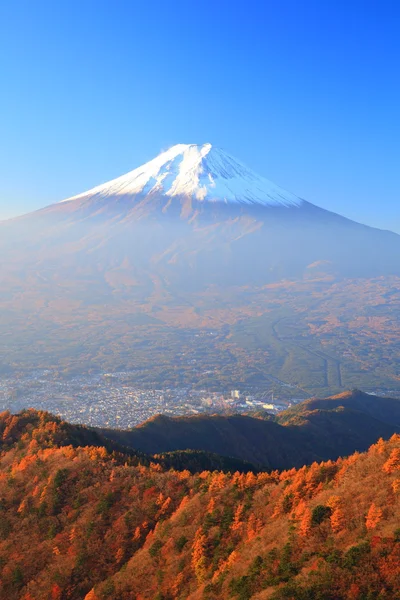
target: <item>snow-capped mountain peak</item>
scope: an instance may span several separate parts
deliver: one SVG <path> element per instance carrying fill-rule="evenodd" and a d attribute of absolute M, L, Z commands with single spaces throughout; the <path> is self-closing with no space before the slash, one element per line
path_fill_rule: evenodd
<path fill-rule="evenodd" d="M 259 204 L 267 206 L 300 206 L 303 200 L 258 175 L 239 161 L 222 150 L 207 143 L 202 145 L 188 144 L 177 144 L 150 161 L 128 173 L 109 182 L 96 187 L 86 192 L 63 201 L 74 201 L 98 194 L 104 197 L 114 197 L 120 195 L 133 195 L 159 192 L 169 197 L 182 196 L 190 196 L 199 201 L 252 204 Z"/>

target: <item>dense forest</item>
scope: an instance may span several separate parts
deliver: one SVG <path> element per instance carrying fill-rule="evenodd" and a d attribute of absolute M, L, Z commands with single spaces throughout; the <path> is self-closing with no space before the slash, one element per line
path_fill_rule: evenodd
<path fill-rule="evenodd" d="M 295 469 L 255 473 L 211 471 L 207 470 L 194 474 L 184 467 L 184 453 L 180 457 L 180 466 L 174 468 L 133 452 L 127 454 L 115 447 L 106 447 L 92 432 L 66 424 L 49 414 L 30 410 L 15 416 L 4 412 L 0 417 L 0 597 L 10 600 L 94 600 L 251 599 L 369 599 L 400 598 L 400 436 L 396 434 L 388 441 L 379 440 L 364 453 Z"/>

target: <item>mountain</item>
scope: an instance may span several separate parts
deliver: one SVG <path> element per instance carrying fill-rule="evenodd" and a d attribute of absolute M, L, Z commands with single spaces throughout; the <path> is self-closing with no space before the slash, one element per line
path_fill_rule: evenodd
<path fill-rule="evenodd" d="M 302 600 L 396 599 L 400 594 L 399 574 L 400 550 L 399 511 L 400 435 L 395 435 L 387 442 L 380 440 L 363 454 L 282 472 L 247 474 L 204 471 L 193 475 L 187 470 L 173 470 L 98 446 L 65 445 L 69 437 L 86 435 L 48 414 L 28 411 L 20 415 L 0 414 L 0 431 L 3 442 L 0 448 L 0 523 L 1 597 L 10 600 L 171 600 L 285 599 Z"/>
<path fill-rule="evenodd" d="M 346 391 L 336 395 L 326 398 L 312 398 L 292 407 L 280 414 L 279 418 L 281 423 L 288 423 L 303 415 L 315 410 L 332 410 L 341 407 L 355 411 L 362 412 L 369 416 L 382 422 L 396 427 L 400 427 L 400 401 L 396 399 L 388 397 L 379 397 L 375 395 L 368 394 L 356 389 L 351 391 Z"/>
<path fill-rule="evenodd" d="M 400 236 L 356 223 L 312 204 L 268 181 L 222 150 L 210 145 L 177 145 L 124 176 L 30 214 L 0 223 L 0 371 L 47 368 L 63 373 L 133 371 L 136 382 L 149 387 L 196 387 L 219 390 L 263 386 L 286 399 L 331 394 L 356 385 L 368 390 L 397 390 L 400 386 L 397 375 L 398 351 L 395 332 L 400 329 L 399 314 Z M 362 322 L 369 330 L 364 336 Z"/>
<path fill-rule="evenodd" d="M 223 416 L 219 415 L 205 415 L 182 417 L 157 416 L 131 430 L 99 430 L 102 435 L 122 445 L 150 454 L 189 449 L 205 451 L 238 458 L 268 469 L 288 469 L 317 461 L 333 459 L 351 454 L 355 451 L 364 451 L 381 437 L 387 439 L 395 433 L 400 433 L 399 409 L 400 401 L 396 399 L 372 397 L 356 391 L 319 401 L 311 399 L 277 415 L 274 420 L 242 415 Z"/>
<path fill-rule="evenodd" d="M 201 450 L 190 450 L 166 452 L 157 455 L 144 453 L 139 450 L 125 446 L 102 435 L 93 429 L 85 426 L 68 423 L 47 412 L 27 409 L 16 415 L 12 415 L 7 411 L 0 413 L 0 451 L 5 451 L 21 439 L 32 439 L 32 431 L 36 432 L 34 440 L 43 447 L 90 447 L 103 448 L 118 461 L 129 456 L 129 463 L 146 465 L 155 464 L 159 465 L 166 469 L 179 468 L 187 470 L 193 473 L 205 470 L 236 471 L 243 473 L 258 471 L 256 466 L 239 458 L 228 457 Z"/>
<path fill-rule="evenodd" d="M 32 267 L 47 281 L 57 272 L 58 279 L 69 274 L 72 267 L 81 276 L 94 276 L 108 288 L 107 273 L 117 268 L 129 287 L 145 286 L 157 277 L 168 292 L 177 294 L 191 287 L 202 289 L 211 284 L 262 284 L 288 277 L 302 276 L 307 268 L 315 263 L 328 265 L 341 276 L 369 276 L 400 272 L 397 256 L 400 248 L 400 236 L 361 225 L 308 203 L 256 174 L 230 155 L 210 144 L 198 145 L 179 144 L 124 176 L 36 212 L 1 224 L 1 248 L 8 251 L 2 267 L 14 265 L 16 269 Z"/>
<path fill-rule="evenodd" d="M 105 437 L 129 447 L 153 454 L 189 449 L 207 451 L 248 461 L 260 467 L 272 469 L 290 465 L 294 466 L 308 462 L 313 462 L 317 454 L 302 447 L 302 440 L 296 430 L 292 432 L 276 423 L 241 415 L 225 416 L 213 415 L 209 416 L 205 415 L 189 417 L 168 417 L 160 415 L 131 430 L 100 430 Z"/>
<path fill-rule="evenodd" d="M 89 202 L 94 198 L 114 200 L 121 197 L 134 199 L 138 194 L 151 202 L 151 198 L 163 196 L 167 202 L 161 208 L 166 211 L 173 198 L 184 198 L 205 203 L 209 202 L 231 204 L 273 206 L 299 206 L 304 202 L 295 196 L 256 174 L 239 161 L 225 152 L 208 143 L 203 145 L 191 145 L 179 144 L 162 153 L 154 159 L 123 176 L 78 195 L 63 201 L 83 204 Z"/>

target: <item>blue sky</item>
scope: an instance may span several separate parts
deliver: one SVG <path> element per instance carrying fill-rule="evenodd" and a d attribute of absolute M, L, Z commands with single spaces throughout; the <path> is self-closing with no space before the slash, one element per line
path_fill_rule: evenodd
<path fill-rule="evenodd" d="M 399 187 L 400 141 L 400 3 L 396 0 L 196 0 L 114 0 L 6 0 L 0 3 L 0 218 L 26 212 L 67 197 L 129 171 L 175 143 L 211 143 L 220 146 L 268 178 L 309 201 L 363 222 L 400 232 Z"/>

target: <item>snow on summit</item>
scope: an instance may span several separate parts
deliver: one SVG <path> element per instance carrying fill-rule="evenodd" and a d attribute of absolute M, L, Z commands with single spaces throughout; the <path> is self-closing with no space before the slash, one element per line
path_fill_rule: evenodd
<path fill-rule="evenodd" d="M 302 204 L 302 200 L 257 174 L 224 151 L 208 143 L 203 145 L 179 144 L 160 154 L 155 158 L 125 175 L 62 202 L 83 199 L 93 195 L 108 196 L 146 194 L 153 192 L 158 192 L 170 197 L 179 196 L 191 196 L 200 201 L 210 201 L 230 203 L 259 204 L 267 206 L 298 206 Z"/>

